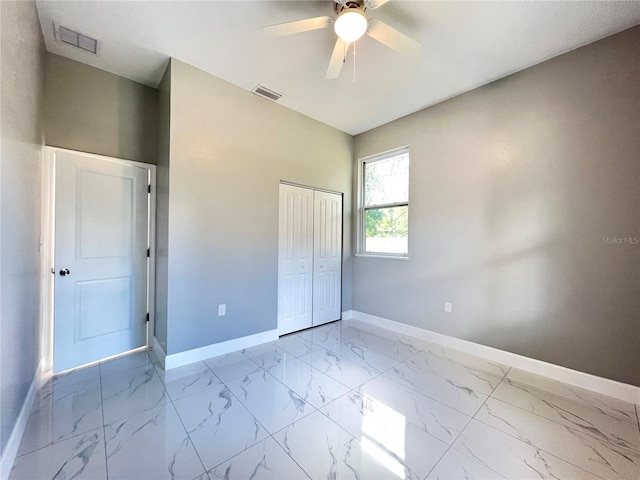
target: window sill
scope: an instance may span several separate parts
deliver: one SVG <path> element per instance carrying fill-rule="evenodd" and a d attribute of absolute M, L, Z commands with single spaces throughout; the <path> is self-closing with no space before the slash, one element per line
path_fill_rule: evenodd
<path fill-rule="evenodd" d="M 357 253 L 353 255 L 356 257 L 385 259 L 398 260 L 409 260 L 409 256 L 399 255 L 393 255 L 375 254 L 361 253 Z"/>

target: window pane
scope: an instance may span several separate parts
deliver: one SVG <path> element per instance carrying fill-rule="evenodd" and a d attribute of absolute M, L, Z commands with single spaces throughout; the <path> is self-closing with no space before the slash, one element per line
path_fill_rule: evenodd
<path fill-rule="evenodd" d="M 364 184 L 364 206 L 371 206 L 408 201 L 409 165 L 409 161 L 408 154 L 403 154 L 391 158 L 364 164 L 365 175 Z"/>
<path fill-rule="evenodd" d="M 372 209 L 365 210 L 365 251 L 369 253 L 394 253 L 403 254 L 408 252 L 408 206 L 402 206 L 400 207 Z"/>

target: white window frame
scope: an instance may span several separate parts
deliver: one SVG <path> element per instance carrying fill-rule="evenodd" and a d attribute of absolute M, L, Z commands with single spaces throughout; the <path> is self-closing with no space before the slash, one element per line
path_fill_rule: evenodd
<path fill-rule="evenodd" d="M 357 247 L 355 256 L 360 257 L 366 257 L 381 258 L 405 260 L 409 258 L 409 249 L 407 244 L 407 253 L 377 252 L 367 252 L 365 248 L 366 237 L 365 218 L 365 214 L 366 210 L 365 205 L 365 163 L 369 164 L 388 159 L 400 155 L 407 154 L 409 163 L 410 164 L 409 146 L 405 146 L 359 159 L 358 164 L 358 224 Z M 377 205 L 371 208 L 386 208 L 402 206 L 407 206 L 407 216 L 409 213 L 409 194 L 406 202 L 398 202 L 387 204 Z M 410 175 L 410 167 L 409 168 L 409 177 Z"/>

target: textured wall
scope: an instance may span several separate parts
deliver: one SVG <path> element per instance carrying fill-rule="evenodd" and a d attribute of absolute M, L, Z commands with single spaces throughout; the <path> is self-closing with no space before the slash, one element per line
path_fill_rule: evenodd
<path fill-rule="evenodd" d="M 280 179 L 345 193 L 343 308 L 350 309 L 350 275 L 352 156 L 353 140 L 351 136 L 264 99 L 181 62 L 171 60 L 171 121 L 169 218 L 168 307 L 168 353 L 175 353 L 276 328 L 277 319 L 278 207 Z M 217 317 L 217 304 L 227 303 L 227 316 Z"/>
<path fill-rule="evenodd" d="M 640 237 L 640 27 L 635 27 L 356 137 L 355 146 L 357 159 L 404 145 L 410 145 L 409 261 L 399 261 L 357 257 L 354 261 L 353 308 L 361 311 L 635 385 L 640 385 L 640 243 L 607 243 L 606 238 Z M 453 313 L 444 314 L 443 301 L 453 302 Z"/>
<path fill-rule="evenodd" d="M 37 368 L 39 359 L 39 337 L 40 265 L 39 238 L 41 226 L 41 169 L 43 156 L 44 58 L 44 45 L 34 2 L 20 1 L 1 1 L 0 6 L 1 27 L 0 132 L 1 139 L 0 162 L 0 220 L 1 224 L 0 247 L 0 452 L 4 450 Z"/>
<path fill-rule="evenodd" d="M 46 145 L 155 164 L 157 160 L 158 141 L 157 136 L 157 93 L 155 89 L 64 57 L 46 53 L 46 100 L 45 119 Z"/>

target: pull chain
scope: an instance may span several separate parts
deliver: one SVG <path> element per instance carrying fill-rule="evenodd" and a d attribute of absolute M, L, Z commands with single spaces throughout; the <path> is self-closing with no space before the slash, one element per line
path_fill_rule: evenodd
<path fill-rule="evenodd" d="M 353 83 L 357 82 L 356 81 L 356 42 L 353 42 Z"/>

